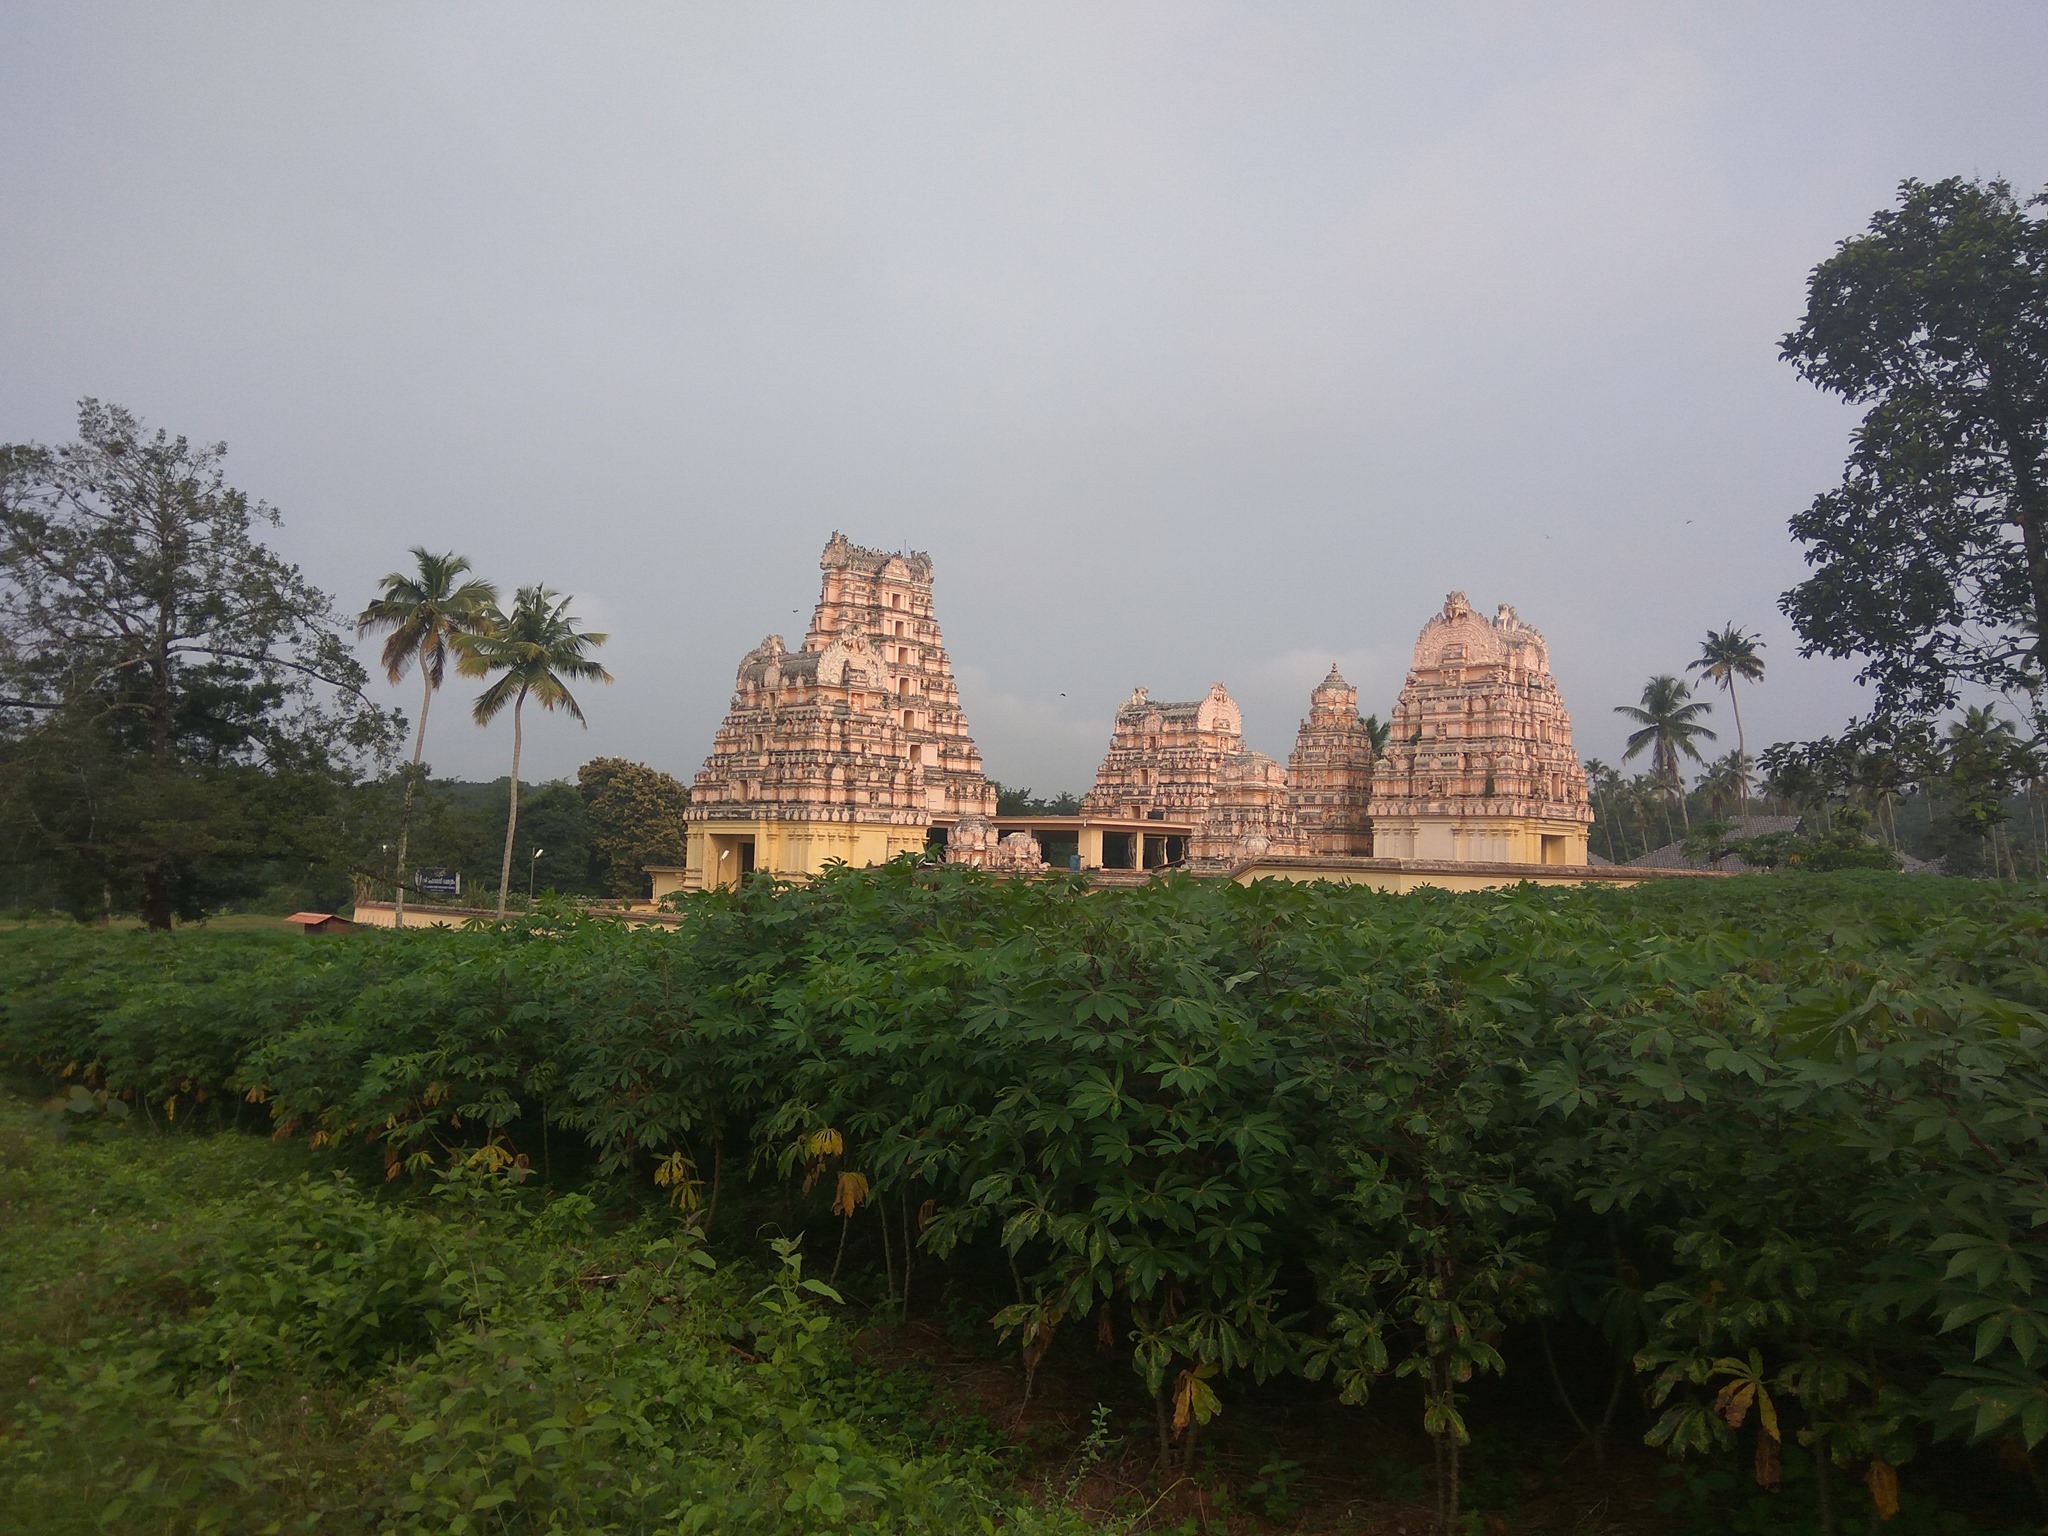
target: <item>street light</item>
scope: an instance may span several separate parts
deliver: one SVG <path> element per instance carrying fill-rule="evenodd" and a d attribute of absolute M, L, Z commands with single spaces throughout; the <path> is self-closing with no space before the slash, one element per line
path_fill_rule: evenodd
<path fill-rule="evenodd" d="M 544 849 L 537 847 L 531 851 L 529 866 L 529 907 L 533 899 L 534 871 L 539 857 L 544 853 Z"/>

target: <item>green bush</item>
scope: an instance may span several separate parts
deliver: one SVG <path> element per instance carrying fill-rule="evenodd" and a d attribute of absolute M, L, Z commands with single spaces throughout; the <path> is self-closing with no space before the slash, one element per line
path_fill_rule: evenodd
<path fill-rule="evenodd" d="M 1472 895 L 1181 881 L 1090 894 L 1065 879 L 1018 883 L 908 864 L 691 897 L 676 932 L 634 931 L 555 910 L 473 933 L 378 934 L 260 954 L 208 936 L 90 936 L 59 963 L 12 935 L 0 941 L 0 1061 L 15 1072 L 74 1075 L 160 1111 L 202 1088 L 317 1148 L 375 1148 L 396 1185 L 484 1157 L 538 1168 L 576 1145 L 604 1182 L 708 1219 L 742 1199 L 829 1247 L 852 1288 L 886 1305 L 943 1270 L 1017 1346 L 1028 1377 L 1055 1339 L 1083 1329 L 1120 1349 L 1153 1402 L 1161 1461 L 1186 1463 L 1206 1423 L 1274 1374 L 1325 1379 L 1353 1402 L 1412 1377 L 1451 1513 L 1476 1382 L 1504 1372 L 1545 1317 L 1576 1328 L 1656 1398 L 1652 1442 L 1764 1483 L 1810 1453 L 1809 1495 L 1831 1509 L 1886 1504 L 1895 1472 L 1945 1439 L 2030 1454 L 2048 1432 L 2048 1193 L 2041 1125 L 2048 1116 L 2048 916 L 2030 891 L 1860 873 Z M 581 1366 L 564 1356 L 533 1392 L 573 1405 Z M 2027 1485 L 1986 1452 L 1984 1484 Z"/>
<path fill-rule="evenodd" d="M 671 1217 L 616 1228 L 581 1194 L 545 1198 L 519 1187 L 514 1169 L 485 1156 L 445 1170 L 426 1199 L 380 1199 L 341 1176 L 233 1188 L 243 1155 L 222 1137 L 191 1141 L 162 1158 L 160 1139 L 133 1128 L 66 1147 L 34 1134 L 3 1192 L 18 1217 L 10 1281 L 90 1259 L 101 1287 L 90 1304 L 66 1312 L 71 1335 L 35 1337 L 29 1284 L 2 1303 L 0 1488 L 16 1530 L 309 1530 L 848 1533 L 1081 1532 L 1080 1522 L 1003 1495 L 1000 1471 L 982 1452 L 916 1445 L 851 1397 L 860 1379 L 835 1320 L 837 1294 L 804 1274 L 797 1244 L 784 1242 L 769 1276 L 723 1268 Z M 84 1252 L 74 1218 L 80 1196 L 123 1168 L 133 1175 L 110 1220 L 97 1208 Z M 185 1226 L 189 1248 L 158 1233 L 169 1220 Z"/>

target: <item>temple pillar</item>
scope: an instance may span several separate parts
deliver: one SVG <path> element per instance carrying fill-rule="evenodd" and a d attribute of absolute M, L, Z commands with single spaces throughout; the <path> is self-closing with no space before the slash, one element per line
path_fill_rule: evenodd
<path fill-rule="evenodd" d="M 1102 827 L 1084 824 L 1078 829 L 1077 842 L 1082 868 L 1087 869 L 1101 868 L 1103 864 L 1103 832 Z"/>

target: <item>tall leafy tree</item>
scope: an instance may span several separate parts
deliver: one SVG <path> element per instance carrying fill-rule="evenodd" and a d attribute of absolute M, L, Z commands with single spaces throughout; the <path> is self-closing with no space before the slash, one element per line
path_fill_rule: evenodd
<path fill-rule="evenodd" d="M 1902 182 L 1896 207 L 1882 211 L 1810 274 L 1806 316 L 1783 340 L 1782 355 L 1811 383 L 1868 409 L 1856 432 L 1841 483 L 1791 520 L 1813 573 L 1780 600 L 1801 635 L 1803 655 L 1860 656 L 1879 720 L 1931 716 L 1956 703 L 1963 685 L 2027 696 L 2040 728 L 2040 691 L 2048 675 L 2048 219 L 2039 214 L 2048 194 L 2021 202 L 2005 181 Z"/>
<path fill-rule="evenodd" d="M 398 723 L 363 697 L 364 676 L 325 595 L 256 535 L 280 515 L 225 482 L 223 443 L 203 447 L 146 427 L 129 411 L 88 398 L 80 404 L 77 441 L 54 449 L 31 444 L 0 449 L 0 804 L 17 853 L 47 869 L 57 898 L 77 912 L 137 909 L 153 928 L 200 913 L 210 901 L 262 885 L 265 865 L 287 857 L 304 868 L 327 809 L 360 767 L 389 757 Z"/>
<path fill-rule="evenodd" d="M 1987 706 L 1972 706 L 1948 726 L 1944 734 L 1943 768 L 1949 803 L 1940 828 L 1946 857 L 1954 864 L 1966 866 L 1988 853 L 1994 874 L 1998 873 L 1999 829 L 2006 819 L 2006 801 L 2016 792 L 2022 762 L 2019 741 L 2013 722 Z"/>
<path fill-rule="evenodd" d="M 1701 643 L 1701 655 L 1686 668 L 1727 690 L 1738 734 L 1737 756 L 1747 763 L 1746 742 L 1735 684 L 1738 679 L 1759 683 L 1765 674 L 1765 664 L 1759 653 L 1763 647 L 1759 637 L 1745 633 L 1731 621 L 1721 631 L 1710 631 Z M 1745 774 L 1739 778 L 1740 802 L 1746 812 L 1748 803 L 1748 782 Z"/>
<path fill-rule="evenodd" d="M 396 685 L 416 663 L 423 680 L 422 703 L 403 795 L 398 838 L 394 925 L 404 927 L 405 871 L 412 810 L 422 769 L 423 747 L 431 699 L 444 680 L 452 645 L 458 635 L 479 632 L 497 607 L 496 586 L 480 579 L 460 580 L 471 568 L 468 559 L 452 553 L 435 554 L 415 545 L 413 572 L 389 572 L 380 583 L 380 593 L 357 618 L 358 637 L 380 630 L 388 631 L 380 659 L 388 680 Z"/>
<path fill-rule="evenodd" d="M 1676 675 L 1660 674 L 1648 679 L 1638 705 L 1615 706 L 1615 710 L 1641 727 L 1628 736 L 1623 761 L 1631 761 L 1647 750 L 1651 753 L 1652 769 L 1668 800 L 1677 802 L 1684 825 L 1691 825 L 1684 801 L 1681 759 L 1702 760 L 1697 742 L 1716 740 L 1716 733 L 1699 722 L 1713 707 L 1704 701 L 1691 701 L 1691 688 Z"/>
<path fill-rule="evenodd" d="M 457 635 L 458 670 L 469 676 L 498 675 L 477 699 L 472 714 L 478 723 L 488 725 L 509 703 L 513 712 L 513 749 L 506 833 L 498 892 L 498 915 L 505 915 L 518 816 L 520 758 L 523 741 L 523 706 L 530 695 L 547 711 L 563 710 L 580 724 L 587 722 L 568 684 L 572 681 L 612 681 L 611 674 L 587 654 L 607 641 L 606 633 L 579 631 L 568 607 L 573 600 L 540 584 L 519 588 L 510 614 L 494 613 L 478 633 Z"/>
<path fill-rule="evenodd" d="M 670 774 L 621 758 L 598 757 L 579 767 L 576 784 L 586 812 L 592 861 L 608 894 L 629 899 L 647 894 L 648 881 L 642 867 L 650 863 L 680 865 L 685 857 L 687 788 Z"/>

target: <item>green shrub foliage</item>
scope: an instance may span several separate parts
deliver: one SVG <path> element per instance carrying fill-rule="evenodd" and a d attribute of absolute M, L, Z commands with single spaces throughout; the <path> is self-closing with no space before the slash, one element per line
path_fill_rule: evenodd
<path fill-rule="evenodd" d="M 1573 1327 L 1642 1381 L 1650 1441 L 1685 1456 L 1737 1456 L 1769 1488 L 1789 1447 L 1825 1506 L 1887 1510 L 1905 1465 L 1943 1438 L 1994 1444 L 2018 1468 L 2048 1434 L 2048 1072 L 2048 915 L 2033 892 L 1864 874 L 1473 896 L 1181 881 L 1107 892 L 903 863 L 692 897 L 676 930 L 631 930 L 561 910 L 474 932 L 377 933 L 283 947 L 235 938 L 32 931 L 0 940 L 0 1051 L 7 1065 L 128 1097 L 155 1119 L 267 1117 L 276 1134 L 373 1156 L 394 1182 L 486 1155 L 540 1166 L 571 1151 L 705 1219 L 748 1198 L 815 1226 L 854 1284 L 899 1304 L 939 1266 L 988 1293 L 993 1326 L 1014 1340 L 1029 1373 L 1062 1331 L 1111 1342 L 1154 1396 L 1161 1459 L 1179 1456 L 1233 1397 L 1282 1372 L 1328 1381 L 1355 1402 L 1390 1378 L 1415 1378 L 1450 1520 L 1475 1380 L 1506 1370 L 1521 1340 Z M 344 1361 L 376 1358 L 442 1302 L 405 1291 L 371 1329 L 326 1317 L 304 1342 Z M 533 1355 L 522 1365 L 544 1397 L 575 1362 Z M 322 1283 L 362 1291 L 382 1273 L 368 1260 Z M 514 1335 L 440 1345 L 451 1350 L 519 1351 Z"/>

